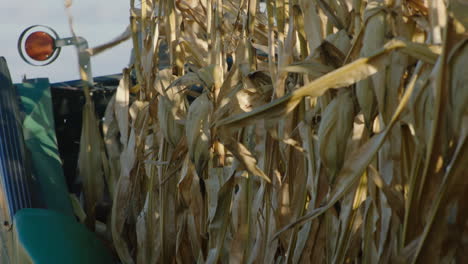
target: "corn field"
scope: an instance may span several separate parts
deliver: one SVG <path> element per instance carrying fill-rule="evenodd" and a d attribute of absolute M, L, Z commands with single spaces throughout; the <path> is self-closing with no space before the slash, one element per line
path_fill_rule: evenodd
<path fill-rule="evenodd" d="M 84 185 L 85 203 L 79 214 L 82 220 L 105 239 L 122 263 L 468 263 L 468 34 L 468 2 L 464 0 L 154 0 L 139 1 L 130 0 L 128 37 L 132 39 L 135 58 L 132 65 L 123 70 L 123 78 L 107 108 L 101 131 L 89 95 L 84 114 L 79 166 Z M 99 206 L 106 203 L 112 205 L 104 221 L 96 221 Z"/>

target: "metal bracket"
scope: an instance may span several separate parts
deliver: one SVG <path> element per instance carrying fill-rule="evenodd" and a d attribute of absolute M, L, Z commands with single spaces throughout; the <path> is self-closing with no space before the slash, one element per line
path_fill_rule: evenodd
<path fill-rule="evenodd" d="M 80 68 L 80 75 L 83 81 L 88 82 L 92 87 L 93 83 L 93 78 L 91 69 L 90 56 L 89 52 L 87 51 L 88 47 L 88 41 L 82 37 L 70 37 L 68 38 L 64 38 L 55 40 L 56 47 L 61 47 L 73 45 L 77 47 L 78 51 L 78 60 Z"/>

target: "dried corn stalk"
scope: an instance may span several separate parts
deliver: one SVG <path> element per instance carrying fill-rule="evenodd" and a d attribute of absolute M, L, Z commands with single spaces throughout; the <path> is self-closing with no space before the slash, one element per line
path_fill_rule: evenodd
<path fill-rule="evenodd" d="M 106 178 L 113 197 L 113 209 L 110 217 L 114 248 L 123 263 L 397 263 L 462 263 L 468 261 L 467 230 L 468 119 L 466 75 L 468 5 L 462 0 L 432 1 L 415 0 L 395 1 L 373 0 L 260 1 L 222 0 L 152 0 L 136 2 L 130 4 L 132 37 L 135 50 L 134 73 L 138 81 L 138 90 L 119 87 L 115 102 L 109 105 L 109 121 L 104 132 L 111 175 Z M 138 100 L 131 104 L 127 101 L 130 89 Z M 120 134 L 120 142 L 115 140 L 116 128 Z"/>

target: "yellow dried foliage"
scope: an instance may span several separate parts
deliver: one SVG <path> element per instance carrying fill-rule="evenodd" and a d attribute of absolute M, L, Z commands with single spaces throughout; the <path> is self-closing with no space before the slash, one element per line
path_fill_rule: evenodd
<path fill-rule="evenodd" d="M 91 165 L 99 169 L 93 178 L 88 175 L 85 212 L 90 222 L 93 218 L 93 201 L 99 202 L 103 178 L 113 201 L 108 223 L 115 252 L 123 263 L 468 263 L 468 137 L 467 38 L 468 5 L 463 0 L 289 0 L 244 1 L 240 0 L 154 0 L 138 1 L 130 0 L 131 34 L 135 48 L 133 71 L 127 70 L 106 114 L 103 143 L 94 138 L 96 122 L 89 111 L 84 113 L 86 137 L 82 142 L 81 169 Z M 129 74 L 134 74 L 139 82 L 135 101 L 129 100 Z M 100 152 L 105 150 L 105 159 L 85 151 L 90 150 Z M 169 60 L 166 64 L 161 54 L 167 51 Z M 90 175 L 93 170 L 84 169 L 83 173 Z"/>

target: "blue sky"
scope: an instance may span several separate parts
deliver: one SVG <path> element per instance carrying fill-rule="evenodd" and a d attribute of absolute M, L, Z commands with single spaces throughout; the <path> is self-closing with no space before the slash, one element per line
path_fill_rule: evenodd
<path fill-rule="evenodd" d="M 31 66 L 22 61 L 17 51 L 17 41 L 21 32 L 29 26 L 39 24 L 51 27 L 62 37 L 69 37 L 70 33 L 63 0 L 11 0 L 2 2 L 0 9 L 0 56 L 4 56 L 8 63 L 13 82 L 20 82 L 24 73 L 28 78 L 47 77 L 53 82 L 79 79 L 76 52 L 74 47 L 64 47 L 58 59 L 50 65 L 39 67 Z M 72 8 L 74 19 L 75 33 L 87 39 L 90 47 L 104 43 L 120 35 L 125 29 L 129 22 L 129 0 L 74 0 Z M 126 42 L 91 59 L 92 68 L 94 77 L 121 72 L 123 68 L 127 66 L 130 57 L 131 41 Z"/>

